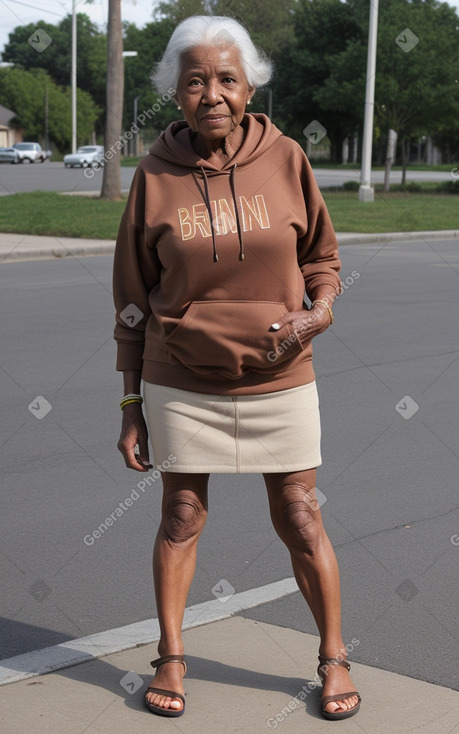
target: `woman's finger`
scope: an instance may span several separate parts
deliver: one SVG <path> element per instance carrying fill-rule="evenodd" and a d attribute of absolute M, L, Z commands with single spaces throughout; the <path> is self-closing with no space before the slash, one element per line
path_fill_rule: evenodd
<path fill-rule="evenodd" d="M 271 325 L 270 330 L 277 331 L 281 329 L 288 324 L 292 323 L 296 320 L 301 320 L 309 312 L 305 311 L 298 312 L 290 312 L 281 317 L 279 320 Z"/>
<path fill-rule="evenodd" d="M 118 444 L 118 448 L 122 454 L 127 467 L 142 472 L 147 471 L 151 466 L 148 456 L 148 449 L 145 448 L 145 443 L 140 447 L 136 440 L 129 437 L 125 437 L 121 436 Z M 138 447 L 140 451 L 136 452 L 136 447 Z"/>

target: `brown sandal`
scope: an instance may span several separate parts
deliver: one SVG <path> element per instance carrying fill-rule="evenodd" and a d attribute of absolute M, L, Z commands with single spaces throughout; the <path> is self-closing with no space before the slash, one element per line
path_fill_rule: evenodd
<path fill-rule="evenodd" d="M 323 717 L 329 720 L 338 720 L 348 718 L 356 714 L 360 708 L 361 698 L 360 694 L 355 691 L 330 696 L 326 696 L 321 699 L 322 713 Z M 330 666 L 335 665 L 345 667 L 349 672 L 351 668 L 350 663 L 343 659 L 331 658 L 324 657 L 319 655 L 318 659 L 320 663 L 317 671 L 323 685 L 325 676 L 327 671 L 323 670 L 323 666 Z M 357 695 L 358 699 L 357 704 L 352 708 L 348 710 L 338 710 L 335 712 L 329 712 L 325 711 L 325 707 L 328 703 L 340 701 Z"/>
<path fill-rule="evenodd" d="M 144 702 L 146 707 L 152 712 L 158 715 L 169 717 L 178 717 L 183 715 L 185 708 L 185 697 L 180 693 L 151 686 L 146 689 L 144 696 Z M 165 695 L 172 698 L 181 700 L 183 704 L 180 710 L 157 706 L 148 701 L 146 697 L 149 692 L 153 692 L 161 695 Z M 187 667 L 183 655 L 169 655 L 158 658 L 150 663 L 153 668 L 158 668 L 161 664 L 174 662 L 181 663 L 184 667 L 184 675 L 187 673 Z"/>

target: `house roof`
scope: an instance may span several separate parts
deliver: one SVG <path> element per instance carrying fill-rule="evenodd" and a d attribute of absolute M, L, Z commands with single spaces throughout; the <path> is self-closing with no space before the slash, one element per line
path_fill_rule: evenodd
<path fill-rule="evenodd" d="M 0 125 L 4 126 L 9 127 L 9 124 L 12 118 L 16 117 L 16 113 L 0 104 Z"/>

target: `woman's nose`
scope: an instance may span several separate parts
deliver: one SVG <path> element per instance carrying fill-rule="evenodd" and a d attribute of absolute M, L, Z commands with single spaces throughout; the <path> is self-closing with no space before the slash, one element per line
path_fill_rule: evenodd
<path fill-rule="evenodd" d="M 202 100 L 205 104 L 209 104 L 214 105 L 222 100 L 221 95 L 218 84 L 210 82 L 206 84 L 206 85 L 203 91 Z"/>

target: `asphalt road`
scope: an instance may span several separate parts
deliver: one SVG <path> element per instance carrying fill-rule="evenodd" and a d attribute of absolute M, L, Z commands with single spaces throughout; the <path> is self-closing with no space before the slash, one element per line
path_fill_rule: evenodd
<path fill-rule="evenodd" d="M 326 526 L 337 553 L 341 569 L 344 641 L 358 640 L 352 659 L 458 689 L 459 539 L 458 482 L 459 455 L 459 324 L 457 318 L 459 259 L 457 240 L 343 246 L 343 278 L 348 288 L 335 305 L 336 323 L 315 341 L 315 364 L 321 403 L 324 462 L 318 473 L 318 486 L 327 499 L 321 508 Z M 112 339 L 111 256 L 7 264 L 0 267 L 0 387 L 3 419 L 0 425 L 1 514 L 0 529 L 1 580 L 0 641 L 2 658 L 156 616 L 151 582 L 150 557 L 160 506 L 160 484 L 135 497 L 140 476 L 124 468 L 116 447 L 120 421 L 121 378 L 114 370 L 115 346 Z M 201 541 L 197 571 L 188 604 L 213 600 L 212 588 L 223 579 L 239 592 L 292 576 L 287 554 L 271 528 L 262 480 L 258 475 L 212 475 L 209 519 Z M 298 594 L 249 610 L 243 615 L 317 634 L 312 618 Z M 128 497 L 135 498 L 115 523 L 90 545 L 86 539 Z"/>
<path fill-rule="evenodd" d="M 75 193 L 95 192 L 101 190 L 102 172 L 95 172 L 90 169 L 65 169 L 63 163 L 48 161 L 42 164 L 30 164 L 16 165 L 4 164 L 0 166 L 0 195 L 38 190 L 47 191 L 63 191 Z M 320 187 L 337 186 L 351 180 L 360 182 L 360 171 L 356 170 L 328 169 L 313 169 Z M 421 171 L 408 171 L 407 176 L 407 181 L 440 181 L 451 180 L 451 172 Z M 129 190 L 135 168 L 121 167 L 121 186 L 124 191 Z M 384 179 L 384 171 L 374 171 L 372 177 L 373 183 L 381 183 Z M 394 171 L 391 175 L 391 183 L 401 183 L 401 171 Z"/>

